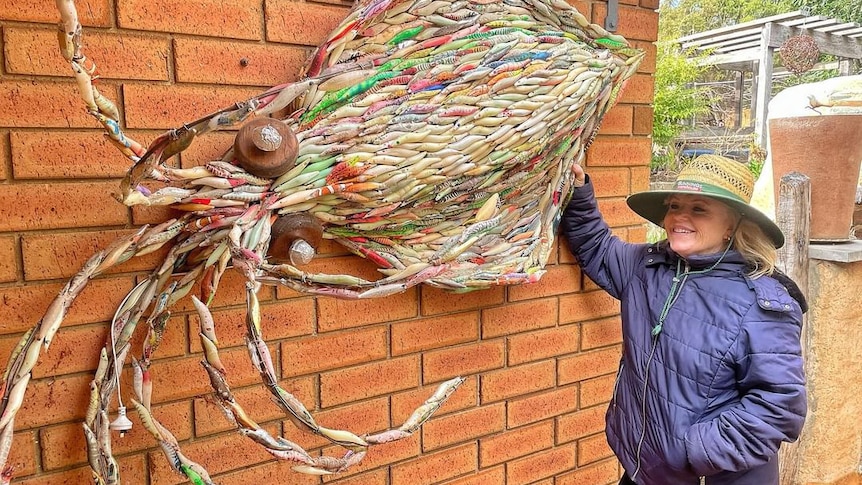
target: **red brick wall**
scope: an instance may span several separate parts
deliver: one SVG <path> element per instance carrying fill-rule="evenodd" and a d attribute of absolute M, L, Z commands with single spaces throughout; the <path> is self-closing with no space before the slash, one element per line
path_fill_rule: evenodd
<path fill-rule="evenodd" d="M 399 425 L 440 380 L 460 374 L 468 379 L 424 429 L 407 440 L 372 448 L 358 470 L 323 482 L 341 485 L 441 483 L 474 484 L 606 484 L 620 473 L 602 434 L 604 409 L 610 395 L 620 347 L 618 304 L 583 277 L 563 244 L 539 284 L 455 295 L 424 286 L 381 300 L 354 302 L 304 296 L 287 290 L 264 288 L 261 293 L 265 335 L 281 366 L 282 385 L 301 399 L 325 426 L 367 433 Z M 57 15 L 53 0 L 0 0 L 3 64 L 0 85 L 0 354 L 3 364 L 22 333 L 35 324 L 62 285 L 92 253 L 139 224 L 165 220 L 167 209 L 126 209 L 112 198 L 128 162 L 105 141 L 96 122 L 89 117 L 55 43 Z M 101 67 L 100 91 L 119 105 L 130 136 L 146 144 L 163 131 L 254 94 L 274 84 L 294 80 L 308 53 L 349 10 L 347 2 L 308 3 L 289 0 L 77 0 L 87 54 Z M 88 385 L 107 332 L 106 323 L 127 291 L 159 261 L 160 253 L 133 260 L 91 283 L 74 305 L 49 352 L 40 359 L 20 414 L 11 458 L 20 484 L 85 484 L 89 482 L 80 424 L 89 394 Z M 186 302 L 172 319 L 153 368 L 155 378 L 154 413 L 182 442 L 183 452 L 204 464 L 220 483 L 320 483 L 318 478 L 300 476 L 233 431 L 206 397 L 208 385 L 200 366 L 201 354 L 190 304 Z M 645 237 L 639 221 L 624 205 L 626 194 L 647 188 L 651 124 L 657 0 L 621 0 L 620 32 L 650 53 L 618 105 L 609 115 L 587 159 L 605 216 L 620 235 L 636 241 Z M 238 399 L 259 423 L 316 451 L 342 453 L 318 439 L 300 434 L 269 401 L 248 361 L 243 342 L 244 295 L 241 278 L 229 272 L 219 289 L 215 313 L 224 360 Z M 128 436 L 113 441 L 126 484 L 181 484 L 139 423 Z M 204 137 L 183 154 L 184 165 L 218 155 L 232 140 L 230 133 Z M 316 265 L 369 274 L 371 266 L 331 245 Z M 579 9 L 601 24 L 607 7 L 604 2 L 575 1 Z"/>

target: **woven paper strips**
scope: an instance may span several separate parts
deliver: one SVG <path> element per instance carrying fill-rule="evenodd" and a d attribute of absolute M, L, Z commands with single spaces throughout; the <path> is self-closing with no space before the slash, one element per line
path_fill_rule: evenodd
<path fill-rule="evenodd" d="M 98 483 L 119 483 L 118 469 L 111 452 L 108 409 L 137 324 L 148 334 L 135 367 L 135 409 L 175 469 L 195 483 L 212 483 L 205 469 L 182 454 L 176 440 L 152 413 L 150 363 L 167 325 L 173 303 L 195 290 L 207 371 L 219 405 L 237 429 L 278 458 L 297 462 L 299 472 L 336 473 L 359 461 L 369 445 L 404 438 L 417 430 L 464 380 L 447 381 L 399 428 L 369 436 L 322 428 L 295 397 L 280 387 L 262 333 L 256 293 L 261 284 L 280 284 L 302 292 L 348 298 L 387 296 L 421 283 L 456 291 L 538 281 L 552 249 L 560 213 L 570 189 L 572 164 L 581 162 L 603 116 L 613 105 L 625 80 L 634 73 L 643 55 L 620 38 L 591 23 L 562 0 L 449 1 L 436 0 L 360 2 L 310 59 L 301 82 L 283 85 L 164 134 L 145 149 L 122 132 L 118 109 L 95 88 L 96 66 L 82 52 L 82 32 L 73 0 L 56 0 L 61 13 L 61 54 L 70 62 L 88 111 L 106 127 L 109 137 L 134 163 L 120 187 L 124 204 L 170 205 L 185 214 L 155 227 L 145 227 L 93 256 L 65 287 L 13 353 L 0 390 L 0 467 L 8 458 L 14 420 L 42 347 L 47 348 L 72 303 L 89 280 L 132 257 L 170 247 L 162 264 L 131 291 L 119 307 L 93 383 L 91 400 L 84 422 L 89 461 Z M 273 399 L 297 426 L 349 449 L 343 458 L 313 457 L 292 442 L 270 435 L 246 414 L 231 392 L 208 307 L 224 271 L 230 264 L 247 278 L 247 338 L 250 355 Z M 242 132 L 266 116 L 288 116 L 260 124 L 250 139 L 263 152 L 296 152 L 296 160 L 275 173 L 251 167 L 242 138 L 221 160 L 203 161 L 194 168 L 177 169 L 170 159 L 207 132 L 234 127 Z M 306 273 L 300 268 L 312 256 L 316 230 L 380 266 L 381 278 L 371 281 L 347 274 Z M 307 241 L 287 251 L 284 242 Z"/>

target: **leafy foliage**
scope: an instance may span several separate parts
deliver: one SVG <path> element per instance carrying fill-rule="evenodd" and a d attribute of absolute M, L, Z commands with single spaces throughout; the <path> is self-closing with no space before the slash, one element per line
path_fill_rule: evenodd
<path fill-rule="evenodd" d="M 662 155 L 658 155 L 655 164 L 666 166 L 674 157 L 672 142 L 685 128 L 682 123 L 696 115 L 704 113 L 709 109 L 709 92 L 702 88 L 693 87 L 693 83 L 704 73 L 706 68 L 699 66 L 696 60 L 688 57 L 669 43 L 661 43 L 658 48 L 655 87 L 653 134 L 653 143 L 663 148 Z"/>
<path fill-rule="evenodd" d="M 806 9 L 813 15 L 822 15 L 838 19 L 847 22 L 851 22 L 862 23 L 862 2 L 855 0 L 789 0 L 795 9 Z"/>

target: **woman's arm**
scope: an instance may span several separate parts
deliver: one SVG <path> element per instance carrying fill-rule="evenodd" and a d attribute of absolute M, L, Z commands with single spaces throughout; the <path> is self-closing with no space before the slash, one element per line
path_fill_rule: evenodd
<path fill-rule="evenodd" d="M 795 304 L 793 311 L 787 313 L 765 310 L 755 304 L 743 322 L 742 330 L 734 352 L 743 357 L 739 360 L 738 383 L 742 397 L 738 403 L 709 422 L 695 424 L 686 434 L 686 447 L 689 461 L 697 475 L 709 475 L 723 471 L 740 471 L 761 465 L 774 458 L 782 441 L 793 441 L 799 436 L 807 410 L 807 400 L 800 340 L 801 330 L 801 311 Z"/>
<path fill-rule="evenodd" d="M 641 258 L 639 246 L 625 243 L 613 235 L 598 210 L 592 183 L 579 165 L 574 165 L 573 171 L 575 176 L 574 187 L 571 198 L 562 216 L 561 225 L 563 236 L 567 239 L 570 249 L 577 259 L 584 273 L 615 298 L 619 299 L 626 284 L 629 280 L 635 262 Z"/>

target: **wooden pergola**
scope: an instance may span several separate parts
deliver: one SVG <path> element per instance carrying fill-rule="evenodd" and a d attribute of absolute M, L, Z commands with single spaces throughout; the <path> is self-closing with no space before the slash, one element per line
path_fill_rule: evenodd
<path fill-rule="evenodd" d="M 737 92 L 742 93 L 745 72 L 753 72 L 753 81 L 751 107 L 754 114 L 754 131 L 757 143 L 765 148 L 768 104 L 771 97 L 774 55 L 788 38 L 801 34 L 810 35 L 815 41 L 821 53 L 839 57 L 839 75 L 849 75 L 851 68 L 851 59 L 862 59 L 862 26 L 822 16 L 810 16 L 801 11 L 794 11 L 739 24 L 690 35 L 677 40 L 683 49 L 707 54 L 703 63 L 725 70 L 737 71 Z M 741 93 L 736 103 L 738 114 L 742 111 L 742 99 Z"/>

